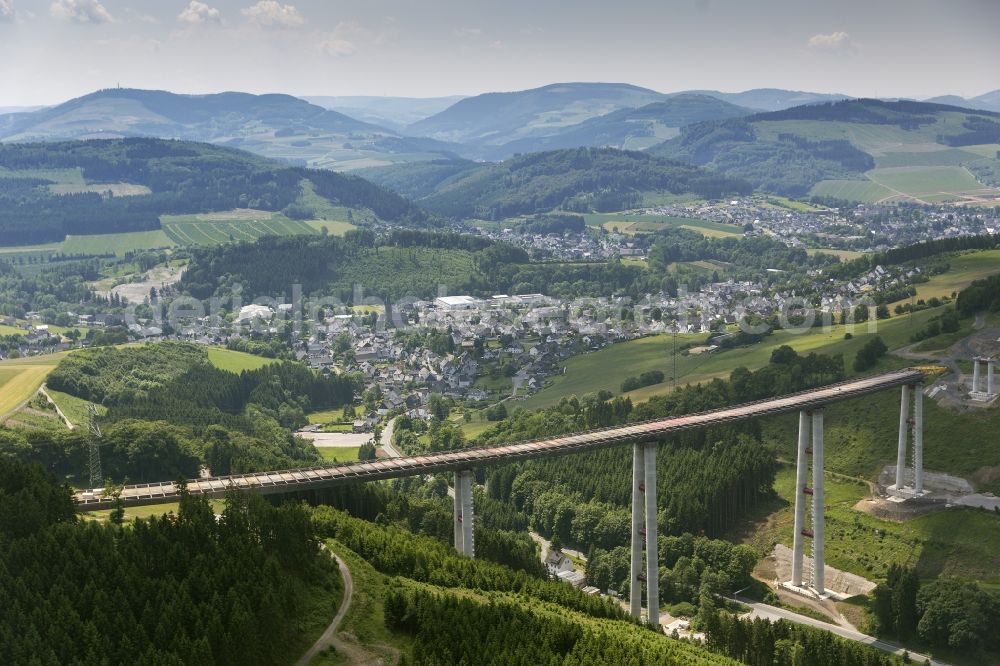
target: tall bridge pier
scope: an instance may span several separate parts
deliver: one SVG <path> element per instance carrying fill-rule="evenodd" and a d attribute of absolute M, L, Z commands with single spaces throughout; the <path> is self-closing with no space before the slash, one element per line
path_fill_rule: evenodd
<path fill-rule="evenodd" d="M 474 524 L 472 474 L 470 469 L 456 471 L 454 475 L 454 543 L 456 549 L 459 553 L 474 558 L 474 543 L 473 530 Z"/>
<path fill-rule="evenodd" d="M 803 578 L 805 542 L 807 538 L 812 540 L 812 563 L 813 577 L 811 590 L 821 596 L 826 595 L 825 580 L 824 534 L 824 431 L 823 408 L 800 411 L 797 447 L 796 486 L 794 521 L 792 570 L 791 587 L 798 590 L 804 589 Z M 806 512 L 810 501 L 812 506 L 811 528 L 806 528 Z M 812 487 L 808 485 L 810 458 L 812 465 Z"/>
<path fill-rule="evenodd" d="M 924 494 L 923 445 L 923 408 L 922 403 L 923 385 L 920 381 L 912 384 L 904 384 L 901 388 L 901 400 L 899 422 L 896 472 L 894 484 L 888 487 L 888 492 L 899 497 L 915 497 Z M 912 432 L 913 456 L 912 462 L 913 476 L 913 486 L 906 486 L 906 466 L 909 440 Z M 909 413 L 909 405 L 912 392 L 913 412 L 911 417 Z"/>
<path fill-rule="evenodd" d="M 973 359 L 973 376 L 972 385 L 969 395 L 972 400 L 983 402 L 988 402 L 993 400 L 997 394 L 995 386 L 994 368 L 995 364 L 995 359 L 991 357 L 977 357 Z M 981 369 L 985 365 L 986 382 L 984 387 Z"/>
<path fill-rule="evenodd" d="M 630 575 L 630 614 L 638 620 L 641 616 L 642 587 L 645 582 L 647 601 L 647 622 L 654 626 L 659 626 L 658 565 L 657 507 L 656 490 L 656 441 L 633 444 L 632 521 Z M 642 559 L 643 543 L 645 543 L 646 562 L 644 568 Z"/>

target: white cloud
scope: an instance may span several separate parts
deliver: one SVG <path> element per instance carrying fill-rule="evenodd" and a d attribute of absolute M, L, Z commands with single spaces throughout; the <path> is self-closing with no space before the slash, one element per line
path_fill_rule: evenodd
<path fill-rule="evenodd" d="M 376 36 L 372 32 L 355 21 L 338 22 L 335 27 L 319 44 L 320 50 L 327 55 L 333 57 L 344 57 L 354 55 L 357 50 L 357 41 L 371 42 L 380 40 L 382 36 Z"/>
<path fill-rule="evenodd" d="M 353 55 L 356 50 L 355 45 L 348 40 L 332 37 L 325 40 L 320 43 L 320 49 L 327 55 L 334 57 L 344 57 Z"/>
<path fill-rule="evenodd" d="M 250 21 L 262 27 L 291 28 L 300 26 L 304 23 L 304 19 L 297 9 L 291 5 L 284 5 L 274 0 L 261 0 L 255 4 L 240 11 Z"/>
<path fill-rule="evenodd" d="M 466 38 L 472 38 L 481 36 L 483 32 L 482 28 L 474 27 L 460 27 L 454 31 L 456 36 Z"/>
<path fill-rule="evenodd" d="M 0 23 L 7 22 L 14 22 L 16 15 L 13 5 L 13 0 L 0 0 Z"/>
<path fill-rule="evenodd" d="M 55 18 L 81 24 L 97 24 L 113 22 L 114 18 L 98 0 L 56 0 L 50 5 L 49 12 Z"/>
<path fill-rule="evenodd" d="M 177 20 L 190 25 L 195 25 L 207 23 L 221 23 L 221 14 L 219 10 L 204 3 L 197 0 L 191 0 L 190 4 L 178 15 Z"/>
<path fill-rule="evenodd" d="M 836 31 L 829 34 L 818 34 L 811 37 L 808 41 L 808 47 L 817 51 L 838 52 L 852 52 L 858 47 L 853 41 L 848 33 L 841 31 Z"/>

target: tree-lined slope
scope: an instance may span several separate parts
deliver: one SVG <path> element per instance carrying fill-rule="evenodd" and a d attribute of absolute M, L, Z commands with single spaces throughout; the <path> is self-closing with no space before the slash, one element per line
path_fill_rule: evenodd
<path fill-rule="evenodd" d="M 903 101 L 889 102 L 867 99 L 803 106 L 741 118 L 699 123 L 683 128 L 680 135 L 650 149 L 651 153 L 693 163 L 748 180 L 758 187 L 779 193 L 798 196 L 809 194 L 846 199 L 862 197 L 905 199 L 932 202 L 995 196 L 1000 185 L 1000 165 L 995 144 L 1000 143 L 1000 114 L 936 104 Z"/>

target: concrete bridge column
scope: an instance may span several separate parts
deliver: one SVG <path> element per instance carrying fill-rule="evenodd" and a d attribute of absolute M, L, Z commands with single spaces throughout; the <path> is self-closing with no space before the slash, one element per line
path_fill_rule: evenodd
<path fill-rule="evenodd" d="M 645 443 L 644 454 L 645 518 L 647 568 L 646 576 L 647 600 L 647 620 L 650 625 L 659 628 L 658 566 L 657 513 L 656 484 L 656 464 L 657 442 Z"/>
<path fill-rule="evenodd" d="M 995 395 L 994 366 L 995 364 L 993 359 L 989 359 L 987 362 L 987 394 L 991 396 Z"/>
<path fill-rule="evenodd" d="M 472 470 L 462 470 L 459 474 L 462 487 L 462 516 L 463 544 L 462 553 L 470 557 L 474 557 L 474 538 L 473 534 L 474 520 L 473 503 L 472 476 Z"/>
<path fill-rule="evenodd" d="M 980 392 L 980 358 L 973 358 L 973 369 L 972 392 Z"/>
<path fill-rule="evenodd" d="M 807 500 L 808 467 L 807 450 L 809 439 L 809 432 L 810 412 L 802 410 L 799 414 L 799 426 L 796 465 L 796 486 L 793 543 L 792 578 L 792 585 L 796 587 L 802 587 L 802 574 L 805 532 L 805 515 Z"/>
<path fill-rule="evenodd" d="M 817 594 L 825 594 L 824 525 L 824 444 L 823 408 L 813 410 L 812 421 L 813 481 L 813 588 Z"/>
<path fill-rule="evenodd" d="M 902 490 L 905 480 L 904 476 L 905 472 L 906 456 L 908 441 L 908 426 L 909 416 L 908 412 L 909 404 L 909 393 L 910 389 L 909 385 L 903 385 L 901 391 L 901 403 L 899 420 L 898 443 L 895 489 Z"/>
<path fill-rule="evenodd" d="M 635 443 L 633 447 L 632 506 L 631 551 L 630 574 L 630 612 L 633 618 L 639 619 L 641 615 L 642 581 L 642 561 L 644 510 L 644 499 L 643 495 L 644 481 L 644 452 L 642 443 Z"/>
<path fill-rule="evenodd" d="M 924 478 L 923 469 L 923 409 L 922 404 L 923 388 L 923 384 L 917 383 L 914 387 L 914 418 L 913 429 L 914 451 L 914 491 L 919 494 L 923 492 L 923 482 Z"/>
<path fill-rule="evenodd" d="M 464 553 L 463 540 L 464 542 L 463 519 L 463 486 L 461 478 L 462 472 L 457 470 L 454 475 L 454 500 L 453 504 L 454 510 L 454 545 L 457 552 Z"/>

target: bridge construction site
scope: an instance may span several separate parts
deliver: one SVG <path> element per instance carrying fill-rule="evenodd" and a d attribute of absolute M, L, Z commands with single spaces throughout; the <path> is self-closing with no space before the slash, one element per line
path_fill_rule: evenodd
<path fill-rule="evenodd" d="M 456 550 L 474 557 L 472 469 L 517 461 L 631 444 L 633 448 L 630 611 L 636 619 L 642 616 L 642 591 L 645 586 L 647 600 L 658 600 L 657 498 L 656 461 L 658 441 L 676 433 L 799 411 L 792 580 L 786 587 L 819 597 L 831 595 L 824 582 L 824 406 L 898 387 L 902 389 L 896 480 L 890 491 L 902 497 L 916 497 L 923 493 L 923 466 L 922 401 L 924 374 L 918 369 L 905 369 L 846 381 L 790 395 L 703 412 L 491 447 L 472 448 L 346 464 L 195 479 L 186 482 L 186 492 L 213 498 L 223 497 L 231 487 L 270 495 L 370 481 L 445 472 L 454 472 L 454 533 Z M 183 489 L 175 482 L 125 485 L 118 499 L 125 507 L 177 502 Z M 113 508 L 116 500 L 99 489 L 77 492 L 74 497 L 79 511 Z M 804 581 L 803 566 L 806 539 L 812 540 L 812 581 Z M 646 621 L 659 626 L 659 603 L 647 603 Z M 911 476 L 906 475 L 906 459 L 912 434 L 913 448 Z M 811 503 L 811 521 L 807 521 L 807 509 Z M 811 462 L 812 484 L 808 479 Z M 912 395 L 912 417 L 909 408 Z"/>

